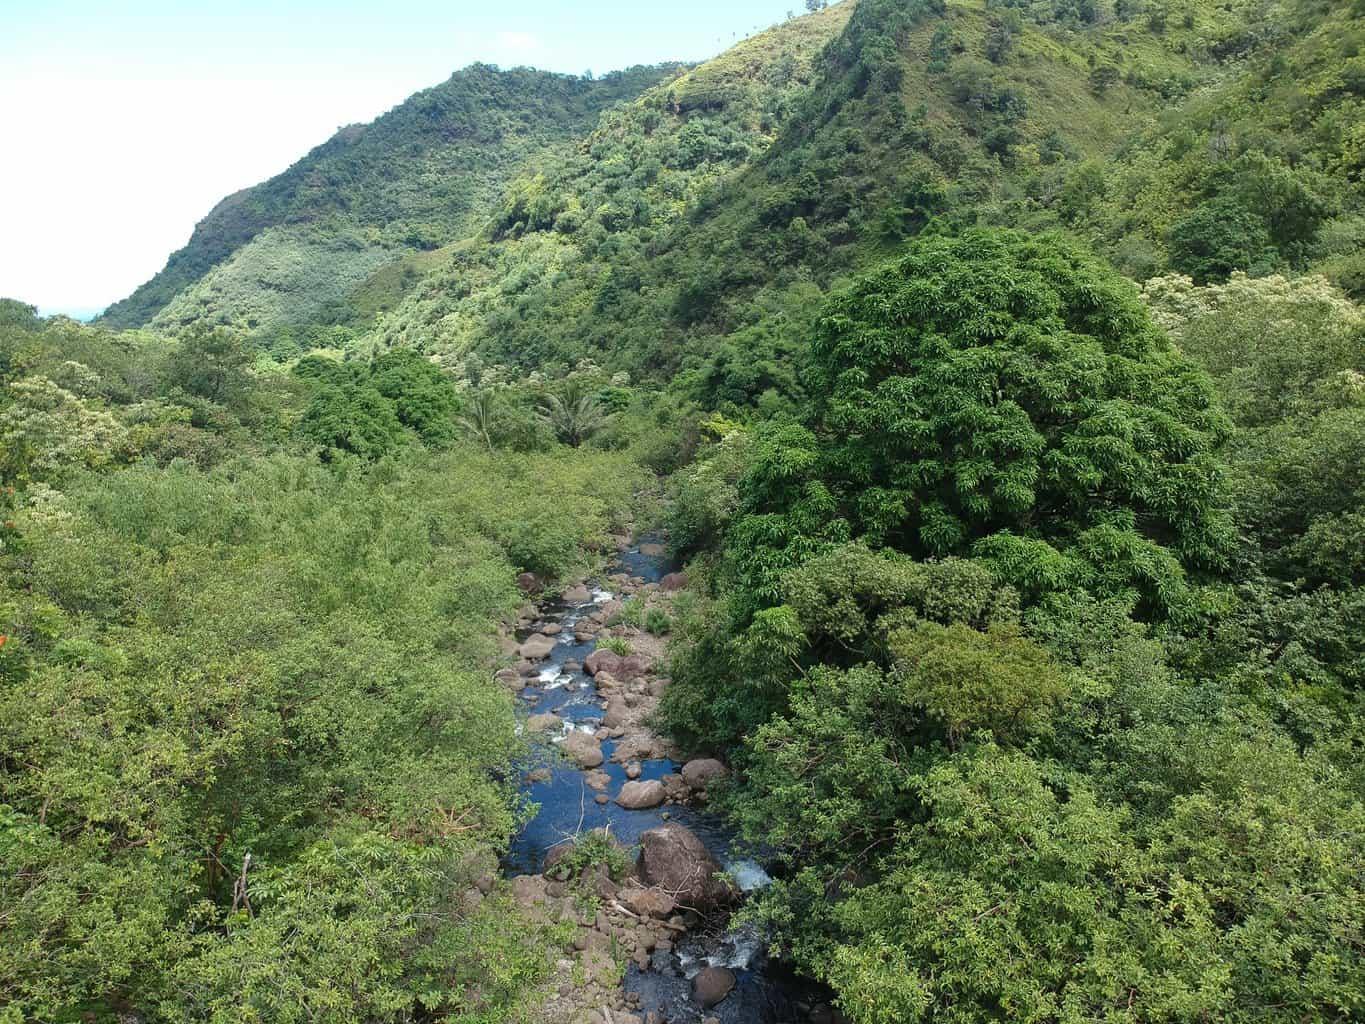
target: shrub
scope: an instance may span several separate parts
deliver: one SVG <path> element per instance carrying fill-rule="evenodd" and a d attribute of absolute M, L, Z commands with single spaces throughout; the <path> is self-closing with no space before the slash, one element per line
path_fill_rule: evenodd
<path fill-rule="evenodd" d="M 632 652 L 631 644 L 624 637 L 608 637 L 598 642 L 597 647 L 606 650 L 623 657 L 629 656 Z"/>

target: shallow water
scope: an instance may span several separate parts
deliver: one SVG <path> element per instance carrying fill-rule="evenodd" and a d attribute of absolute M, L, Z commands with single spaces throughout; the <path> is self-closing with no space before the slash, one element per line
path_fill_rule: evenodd
<path fill-rule="evenodd" d="M 550 605 L 541 610 L 543 620 L 560 622 L 565 629 L 537 679 L 521 693 L 526 715 L 554 712 L 566 720 L 563 731 L 539 747 L 525 770 L 547 769 L 548 779 L 523 783 L 522 794 L 539 809 L 511 845 L 503 864 L 507 876 L 540 872 L 548 851 L 579 833 L 604 828 L 629 849 L 642 833 L 669 820 L 689 827 L 747 892 L 771 881 L 759 863 L 737 848 L 735 833 L 716 815 L 676 804 L 635 812 L 612 803 L 598 804 L 581 771 L 555 753 L 552 746 L 573 728 L 591 732 L 599 727 L 606 710 L 590 676 L 581 670 L 565 671 L 566 662 L 582 663 L 596 644 L 574 642 L 572 625 L 614 596 L 601 587 L 591 588 L 594 600 L 582 606 Z M 671 1024 L 694 1024 L 711 1015 L 728 1024 L 796 1020 L 795 1002 L 815 998 L 813 987 L 768 961 L 761 937 L 749 929 L 727 929 L 714 934 L 689 934 L 670 952 L 656 952 L 647 971 L 631 964 L 626 977 L 626 990 L 641 995 L 640 1013 L 659 1010 Z M 690 997 L 690 978 L 707 965 L 732 968 L 737 978 L 736 989 L 718 1006 L 704 1012 Z M 642 554 L 638 546 L 622 553 L 612 570 L 656 583 L 668 570 L 662 554 Z M 600 768 L 611 778 L 606 794 L 612 797 L 627 780 L 624 766 L 610 761 L 615 745 L 609 740 L 600 744 L 607 760 Z M 680 770 L 680 764 L 667 760 L 642 761 L 642 779 L 657 779 Z M 642 544 L 659 543 L 657 538 L 645 537 Z"/>

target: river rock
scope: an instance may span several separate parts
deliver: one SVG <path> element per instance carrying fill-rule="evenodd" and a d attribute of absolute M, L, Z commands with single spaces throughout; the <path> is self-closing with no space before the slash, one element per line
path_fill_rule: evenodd
<path fill-rule="evenodd" d="M 670 773 L 661 777 L 660 782 L 664 789 L 667 801 L 684 802 L 690 796 L 691 792 L 681 775 L 674 773 Z"/>
<path fill-rule="evenodd" d="M 610 699 L 607 703 L 603 720 L 603 725 L 609 729 L 619 728 L 629 721 L 629 701 L 618 696 Z"/>
<path fill-rule="evenodd" d="M 618 898 L 624 906 L 639 917 L 666 920 L 674 911 L 676 907 L 675 901 L 668 893 L 656 888 L 630 888 L 621 891 Z"/>
<path fill-rule="evenodd" d="M 699 791 L 706 791 L 713 781 L 724 777 L 727 773 L 726 765 L 715 759 L 704 758 L 692 760 L 686 763 L 682 770 L 682 778 L 689 788 Z"/>
<path fill-rule="evenodd" d="M 631 762 L 625 766 L 625 772 L 628 779 L 633 780 L 638 779 L 641 775 L 643 770 L 642 765 L 638 762 Z"/>
<path fill-rule="evenodd" d="M 498 671 L 495 675 L 495 680 L 515 692 L 520 692 L 526 688 L 526 682 L 516 670 L 511 668 L 506 668 Z"/>
<path fill-rule="evenodd" d="M 556 731 L 561 727 L 562 721 L 558 715 L 551 713 L 543 713 L 530 716 L 526 723 L 527 732 L 542 733 Z"/>
<path fill-rule="evenodd" d="M 540 627 L 539 632 L 547 636 L 557 636 L 562 633 L 563 629 L 562 625 L 558 623 L 547 623 Z"/>
<path fill-rule="evenodd" d="M 677 572 L 665 575 L 660 581 L 660 589 L 666 592 L 672 592 L 684 589 L 688 586 L 688 578 L 685 573 Z"/>
<path fill-rule="evenodd" d="M 555 650 L 556 641 L 542 633 L 534 633 L 520 645 L 519 652 L 522 657 L 531 661 L 542 660 Z"/>
<path fill-rule="evenodd" d="M 547 897 L 546 881 L 541 875 L 522 875 L 511 879 L 511 892 L 513 898 L 520 906 L 529 907 L 539 903 L 544 903 Z"/>
<path fill-rule="evenodd" d="M 517 586 L 521 589 L 523 593 L 532 593 L 541 589 L 542 585 L 541 581 L 538 576 L 532 573 L 527 572 L 520 574 L 517 578 Z"/>
<path fill-rule="evenodd" d="M 549 848 L 545 854 L 542 866 L 542 871 L 545 876 L 562 877 L 567 874 L 567 870 L 560 872 L 554 870 L 560 863 L 573 854 L 576 848 L 575 841 L 566 841 Z"/>
<path fill-rule="evenodd" d="M 584 778 L 588 787 L 596 791 L 605 791 L 610 785 L 610 777 L 606 772 L 599 770 L 593 770 L 585 774 Z"/>
<path fill-rule="evenodd" d="M 603 863 L 597 863 L 584 872 L 583 878 L 601 899 L 609 901 L 615 898 L 621 886 L 611 877 L 610 869 Z"/>
<path fill-rule="evenodd" d="M 590 653 L 584 661 L 584 669 L 590 675 L 595 676 L 600 672 L 604 671 L 615 676 L 619 675 L 619 669 L 623 659 L 613 651 L 605 648 L 599 648 Z"/>
<path fill-rule="evenodd" d="M 693 978 L 692 989 L 694 999 L 706 1009 L 712 1008 L 724 1000 L 734 988 L 737 979 L 731 970 L 723 967 L 706 967 Z"/>
<path fill-rule="evenodd" d="M 581 962 L 588 984 L 597 986 L 604 989 L 617 986 L 619 971 L 615 959 L 609 950 L 590 950 L 582 956 Z M 596 1019 L 601 1020 L 600 1014 Z"/>
<path fill-rule="evenodd" d="M 613 759 L 622 764 L 627 764 L 633 761 L 643 761 L 666 759 L 675 759 L 675 753 L 668 741 L 646 730 L 628 730 L 626 735 L 619 740 L 613 753 Z"/>
<path fill-rule="evenodd" d="M 624 784 L 615 801 L 626 810 L 641 810 L 656 807 L 662 804 L 666 796 L 665 788 L 659 781 L 650 780 L 646 781 L 629 781 Z"/>
<path fill-rule="evenodd" d="M 637 875 L 645 885 L 659 887 L 674 895 L 677 904 L 702 913 L 731 901 L 732 891 L 719 875 L 721 868 L 698 837 L 684 826 L 673 823 L 643 832 L 639 839 L 640 852 L 637 862 Z"/>
<path fill-rule="evenodd" d="M 599 743 L 593 736 L 576 731 L 569 734 L 564 740 L 561 747 L 565 755 L 577 764 L 580 768 L 587 769 L 598 768 L 605 760 Z"/>
<path fill-rule="evenodd" d="M 642 655 L 633 654 L 623 658 L 619 659 L 615 671 L 620 678 L 629 681 L 652 672 L 653 665 L 650 659 Z"/>
<path fill-rule="evenodd" d="M 565 603 L 576 606 L 588 604 L 592 601 L 592 594 L 585 585 L 577 584 L 567 589 L 562 596 Z"/>

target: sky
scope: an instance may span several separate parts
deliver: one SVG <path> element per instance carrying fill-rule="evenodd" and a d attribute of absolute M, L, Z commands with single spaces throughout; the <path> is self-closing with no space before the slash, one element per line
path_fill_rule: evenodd
<path fill-rule="evenodd" d="M 424 0 L 0 0 L 0 297 L 19 298 L 49 312 L 86 316 L 123 297 L 157 272 L 219 198 L 279 173 L 344 124 L 368 121 L 473 61 L 574 73 L 600 73 L 636 64 L 705 59 L 804 5 L 798 0 L 691 0 L 683 5 L 617 0 L 500 0 L 480 3 Z"/>

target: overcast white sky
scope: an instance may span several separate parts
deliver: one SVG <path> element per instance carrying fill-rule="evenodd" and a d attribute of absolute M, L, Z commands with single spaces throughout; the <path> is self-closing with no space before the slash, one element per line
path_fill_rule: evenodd
<path fill-rule="evenodd" d="M 38 304 L 45 312 L 91 313 L 124 296 L 159 270 L 218 199 L 281 171 L 344 124 L 369 120 L 474 60 L 571 72 L 604 71 L 639 63 L 702 59 L 783 18 L 801 0 L 695 0 L 683 6 L 609 0 L 503 0 L 496 4 L 443 0 L 392 0 L 382 3 L 346 0 L 249 0 L 209 3 L 186 0 L 0 0 L 0 106 L 5 144 L 0 154 L 0 295 Z"/>

